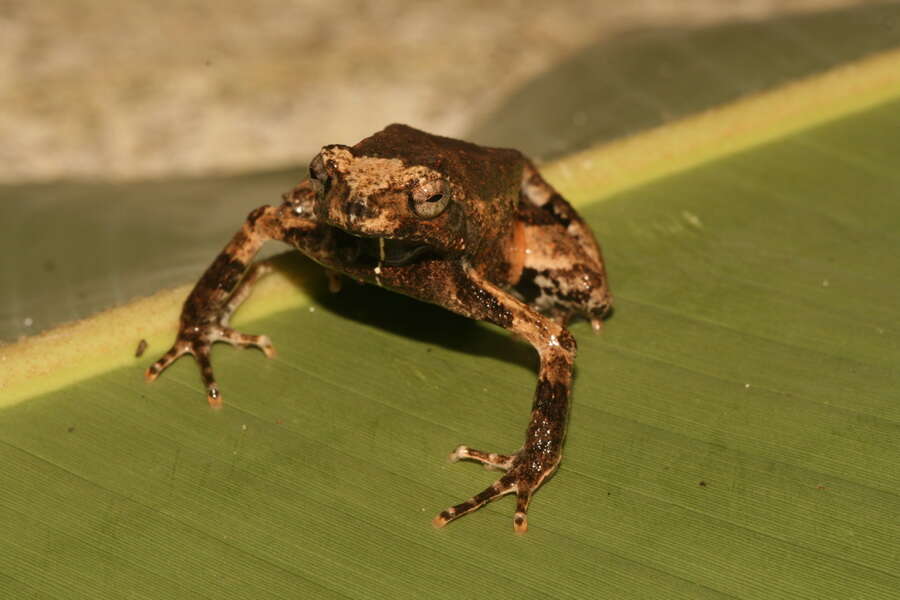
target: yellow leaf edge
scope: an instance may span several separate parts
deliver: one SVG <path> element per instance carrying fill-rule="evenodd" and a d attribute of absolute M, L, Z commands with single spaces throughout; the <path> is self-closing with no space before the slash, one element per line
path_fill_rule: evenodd
<path fill-rule="evenodd" d="M 546 176 L 575 205 L 602 201 L 628 189 L 779 138 L 866 109 L 900 97 L 900 48 L 867 57 L 638 134 L 589 148 L 541 168 Z M 0 347 L 0 410 L 115 368 L 139 365 L 145 367 L 173 342 L 180 305 L 191 289 L 189 284 L 147 297 Z M 240 321 L 248 321 L 312 303 L 312 298 L 298 287 L 296 277 L 277 272 L 259 282 L 251 300 L 241 310 Z M 148 342 L 148 352 L 140 357 L 134 356 L 140 339 Z"/>
<path fill-rule="evenodd" d="M 609 198 L 621 192 L 722 157 L 749 149 L 823 123 L 866 110 L 900 96 L 900 48 L 868 56 L 821 73 L 793 81 L 768 91 L 760 92 L 650 130 L 602 144 L 568 156 L 542 168 L 542 172 L 574 205 Z"/>

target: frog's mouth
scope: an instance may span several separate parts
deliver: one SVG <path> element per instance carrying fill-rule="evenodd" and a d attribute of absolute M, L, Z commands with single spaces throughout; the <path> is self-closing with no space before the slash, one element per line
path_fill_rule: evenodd
<path fill-rule="evenodd" d="M 379 264 L 390 266 L 405 266 L 436 254 L 435 250 L 427 244 L 397 240 L 383 237 L 364 237 L 355 235 L 339 228 L 335 228 L 338 246 L 349 254 L 344 258 L 353 262 L 361 262 Z"/>

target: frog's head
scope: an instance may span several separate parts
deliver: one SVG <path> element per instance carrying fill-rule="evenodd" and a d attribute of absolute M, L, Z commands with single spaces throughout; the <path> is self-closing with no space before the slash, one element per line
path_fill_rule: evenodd
<path fill-rule="evenodd" d="M 431 135 L 403 125 L 393 125 L 353 146 L 331 145 L 323 148 L 310 164 L 310 180 L 318 191 L 314 210 L 318 220 L 360 238 L 377 249 L 383 261 L 389 264 L 404 264 L 426 253 L 450 256 L 470 252 L 485 236 L 498 235 L 491 223 L 508 225 L 518 194 L 506 194 L 510 186 L 501 187 L 504 197 L 487 205 L 483 198 L 497 199 L 497 180 L 507 175 L 515 182 L 515 173 L 498 165 L 492 171 L 489 157 L 472 155 L 489 149 Z"/>

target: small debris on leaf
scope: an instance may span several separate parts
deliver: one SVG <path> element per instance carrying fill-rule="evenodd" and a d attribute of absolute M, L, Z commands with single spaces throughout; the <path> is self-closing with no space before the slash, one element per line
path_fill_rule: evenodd
<path fill-rule="evenodd" d="M 138 358 L 142 356 L 148 347 L 148 343 L 145 339 L 141 339 L 138 344 L 135 353 L 135 357 Z"/>

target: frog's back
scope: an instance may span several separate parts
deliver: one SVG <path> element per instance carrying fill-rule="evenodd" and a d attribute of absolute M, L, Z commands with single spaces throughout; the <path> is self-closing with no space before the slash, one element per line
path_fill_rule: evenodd
<path fill-rule="evenodd" d="M 372 156 L 401 159 L 407 166 L 418 165 L 427 167 L 443 173 L 466 189 L 477 190 L 484 201 L 496 200 L 508 196 L 510 190 L 518 189 L 527 160 L 517 149 L 487 147 L 456 139 L 434 135 L 403 124 L 391 124 L 384 129 L 362 140 L 351 149 L 356 156 Z"/>

